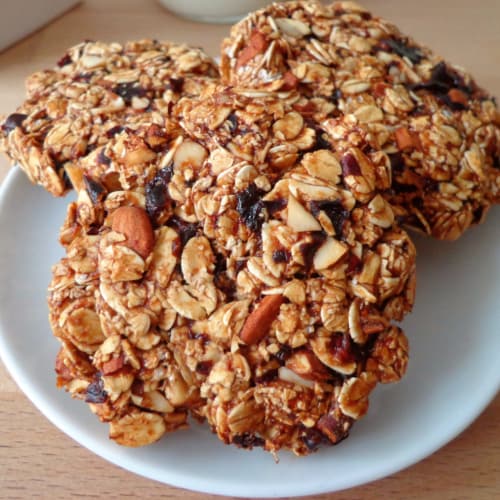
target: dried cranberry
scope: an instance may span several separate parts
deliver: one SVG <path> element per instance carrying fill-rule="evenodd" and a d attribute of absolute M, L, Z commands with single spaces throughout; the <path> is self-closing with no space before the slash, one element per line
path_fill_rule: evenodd
<path fill-rule="evenodd" d="M 355 255 L 350 253 L 348 261 L 348 266 L 346 272 L 349 275 L 356 274 L 360 272 L 361 272 L 362 266 L 362 261 Z"/>
<path fill-rule="evenodd" d="M 381 47 L 385 50 L 389 48 L 401 57 L 407 57 L 412 63 L 417 64 L 422 60 L 423 56 L 419 48 L 417 47 L 409 46 L 407 41 L 402 39 L 387 38 L 381 40 Z"/>
<path fill-rule="evenodd" d="M 257 232 L 261 227 L 263 222 L 262 209 L 265 207 L 261 197 L 263 193 L 256 185 L 252 183 L 243 191 L 237 193 L 237 204 L 236 209 L 246 226 L 252 231 Z"/>
<path fill-rule="evenodd" d="M 146 210 L 148 214 L 153 221 L 156 221 L 162 210 L 166 207 L 170 200 L 170 197 L 168 193 L 168 184 L 170 181 L 172 176 L 173 170 L 171 166 L 169 166 L 160 170 L 153 179 L 146 186 Z"/>
<path fill-rule="evenodd" d="M 278 250 L 273 252 L 272 257 L 273 261 L 277 263 L 289 262 L 291 256 L 289 252 L 285 250 Z"/>
<path fill-rule="evenodd" d="M 102 378 L 99 377 L 98 379 L 90 384 L 89 385 L 86 390 L 86 395 L 85 402 L 89 403 L 100 404 L 105 402 L 107 398 L 107 394 L 104 388 L 104 384 Z"/>
<path fill-rule="evenodd" d="M 238 435 L 234 436 L 233 443 L 238 446 L 245 449 L 250 449 L 253 447 L 261 447 L 265 445 L 265 440 L 253 434 L 247 433 Z"/>
<path fill-rule="evenodd" d="M 311 233 L 312 241 L 310 242 L 301 244 L 299 248 L 302 254 L 304 260 L 305 268 L 310 269 L 312 265 L 314 256 L 318 248 L 322 245 L 326 238 L 326 235 L 322 232 L 316 231 Z"/>
<path fill-rule="evenodd" d="M 333 351 L 334 356 L 338 359 L 340 363 L 349 363 L 355 361 L 356 355 L 352 342 L 349 336 L 341 333 L 335 333 L 331 338 L 329 344 L 330 349 Z"/>
<path fill-rule="evenodd" d="M 67 65 L 71 63 L 72 61 L 72 59 L 70 55 L 68 54 L 66 54 L 58 60 L 57 65 L 58 67 L 62 67 Z"/>
<path fill-rule="evenodd" d="M 23 122 L 27 118 L 27 114 L 18 113 L 14 113 L 9 115 L 4 122 L 1 127 L 3 132 L 7 135 L 13 130 L 18 127 L 21 127 Z"/>
<path fill-rule="evenodd" d="M 83 178 L 88 194 L 91 199 L 93 204 L 97 204 L 98 202 L 102 200 L 106 192 L 106 190 L 103 185 L 86 175 L 84 175 Z"/>
<path fill-rule="evenodd" d="M 320 211 L 324 211 L 330 219 L 335 230 L 335 232 L 338 237 L 342 235 L 344 222 L 349 215 L 349 211 L 344 208 L 342 204 L 339 200 L 330 201 L 324 200 L 319 201 L 311 201 L 310 206 L 313 215 L 317 216 Z"/>
<path fill-rule="evenodd" d="M 361 174 L 361 169 L 357 160 L 351 153 L 348 153 L 342 157 L 341 161 L 342 171 L 344 176 L 351 176 L 349 175 L 360 176 Z"/>

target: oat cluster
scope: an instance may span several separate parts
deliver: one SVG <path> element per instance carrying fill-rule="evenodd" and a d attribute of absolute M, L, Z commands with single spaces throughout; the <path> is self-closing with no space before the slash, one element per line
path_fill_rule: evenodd
<path fill-rule="evenodd" d="M 314 2 L 286 2 L 255 12 L 233 27 L 223 44 L 220 68 L 198 48 L 153 41 L 132 42 L 125 45 L 86 42 L 69 50 L 52 70 L 36 73 L 27 80 L 27 102 L 2 122 L 0 147 L 38 184 L 57 196 L 74 188 L 77 200 L 69 204 L 59 237 L 67 255 L 54 266 L 48 297 L 50 325 L 61 346 L 55 363 L 58 385 L 88 404 L 101 421 L 109 423 L 110 437 L 123 446 L 142 446 L 156 441 L 168 432 L 187 427 L 189 416 L 207 423 L 223 442 L 245 448 L 260 446 L 273 453 L 286 448 L 301 456 L 346 438 L 353 423 L 367 412 L 369 395 L 378 383 L 396 382 L 404 375 L 408 361 L 408 342 L 398 323 L 412 309 L 415 293 L 415 248 L 404 227 L 414 228 L 440 239 L 457 239 L 471 224 L 479 222 L 500 196 L 500 134 L 498 113 L 493 99 L 466 74 L 350 1 L 325 6 Z"/>

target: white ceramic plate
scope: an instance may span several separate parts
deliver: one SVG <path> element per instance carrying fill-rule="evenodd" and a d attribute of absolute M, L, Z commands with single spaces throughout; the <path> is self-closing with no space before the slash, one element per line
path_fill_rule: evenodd
<path fill-rule="evenodd" d="M 203 425 L 193 424 L 192 429 L 169 435 L 155 445 L 141 449 L 126 449 L 114 444 L 107 438 L 107 426 L 100 424 L 83 403 L 71 400 L 65 392 L 56 390 L 53 366 L 58 344 L 52 337 L 47 320 L 46 288 L 50 278 L 50 267 L 63 253 L 57 242 L 58 227 L 63 221 L 67 200 L 53 199 L 40 188 L 31 186 L 19 169 L 11 171 L 1 187 L 0 204 L 0 353 L 5 364 L 19 386 L 40 410 L 60 429 L 84 446 L 113 463 L 141 475 L 169 484 L 199 491 L 244 497 L 296 496 L 344 489 L 383 477 L 415 463 L 438 449 L 467 427 L 494 397 L 500 386 L 498 355 L 500 348 L 500 206 L 492 210 L 485 225 L 471 230 L 458 242 L 451 244 L 418 238 L 418 289 L 416 310 L 404 323 L 411 345 L 411 361 L 406 379 L 394 386 L 379 386 L 372 397 L 369 414 L 354 427 L 349 438 L 336 447 L 323 450 L 307 458 L 297 458 L 288 453 L 281 453 L 279 464 L 275 464 L 271 456 L 258 449 L 250 452 L 223 445 Z"/>

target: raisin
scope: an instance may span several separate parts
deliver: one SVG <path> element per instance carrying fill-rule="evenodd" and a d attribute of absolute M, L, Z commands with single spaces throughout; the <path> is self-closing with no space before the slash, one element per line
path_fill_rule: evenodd
<path fill-rule="evenodd" d="M 102 378 L 99 377 L 98 380 L 93 382 L 87 387 L 86 392 L 85 402 L 89 403 L 100 404 L 105 402 L 107 398 L 107 394 L 104 388 L 104 384 Z"/>
<path fill-rule="evenodd" d="M 3 132 L 7 135 L 13 130 L 18 127 L 21 127 L 23 122 L 27 118 L 27 114 L 18 113 L 14 113 L 9 115 L 4 122 L 1 127 Z"/>
<path fill-rule="evenodd" d="M 415 47 L 409 46 L 406 40 L 398 39 L 389 38 L 381 40 L 381 45 L 384 50 L 388 48 L 390 49 L 401 57 L 407 57 L 412 63 L 417 64 L 422 60 L 423 56 L 419 48 Z"/>
<path fill-rule="evenodd" d="M 360 176 L 361 174 L 361 169 L 357 160 L 352 154 L 348 153 L 342 157 L 341 161 L 342 171 L 344 176 L 351 176 L 349 175 Z"/>
<path fill-rule="evenodd" d="M 238 446 L 245 449 L 250 449 L 255 446 L 260 447 L 264 446 L 265 442 L 264 439 L 249 433 L 246 433 L 234 436 L 233 443 Z"/>
<path fill-rule="evenodd" d="M 285 199 L 277 199 L 279 200 L 265 201 L 264 204 L 270 216 L 274 216 L 278 211 L 280 211 L 285 208 L 287 204 L 287 200 Z"/>
<path fill-rule="evenodd" d="M 305 428 L 303 434 L 301 435 L 301 439 L 310 452 L 314 452 L 327 440 L 325 436 L 322 432 L 315 428 Z"/>
<path fill-rule="evenodd" d="M 433 94 L 443 103 L 453 110 L 462 110 L 467 108 L 464 102 L 450 99 L 449 91 L 453 89 L 457 89 L 463 92 L 467 95 L 471 95 L 475 89 L 465 84 L 463 77 L 449 67 L 442 61 L 432 68 L 430 79 L 426 82 L 410 85 L 410 89 L 415 91 L 422 90 L 427 90 Z"/>
<path fill-rule="evenodd" d="M 188 223 L 176 217 L 172 217 L 169 221 L 168 225 L 176 229 L 180 236 L 181 242 L 182 247 L 184 247 L 188 240 L 192 238 L 196 234 L 197 230 L 197 225 Z"/>
<path fill-rule="evenodd" d="M 116 126 L 115 126 L 106 131 L 106 136 L 107 138 L 111 138 L 115 135 L 120 133 L 124 131 L 126 129 L 123 127 L 118 125 Z"/>
<path fill-rule="evenodd" d="M 148 214 L 153 221 L 156 221 L 162 210 L 166 207 L 170 200 L 170 197 L 168 193 L 168 184 L 172 178 L 173 169 L 171 165 L 160 170 L 153 179 L 146 186 L 146 210 Z"/>
<path fill-rule="evenodd" d="M 227 116 L 227 120 L 229 123 L 229 128 L 230 132 L 234 133 L 237 130 L 238 126 L 238 121 L 236 116 L 234 113 L 230 113 L 228 117 Z"/>
<path fill-rule="evenodd" d="M 289 262 L 291 256 L 289 252 L 285 250 L 277 250 L 273 252 L 272 257 L 273 261 L 277 263 Z"/>
<path fill-rule="evenodd" d="M 280 349 L 274 356 L 279 362 L 282 365 L 284 365 L 287 359 L 291 354 L 293 349 L 289 346 L 285 344 L 284 344 L 282 345 L 281 345 Z"/>
<path fill-rule="evenodd" d="M 122 97 L 127 104 L 131 104 L 130 103 L 133 97 L 142 97 L 146 95 L 146 91 L 141 87 L 137 85 L 132 82 L 125 82 L 119 84 L 111 90 L 114 92 L 114 93 Z"/>
<path fill-rule="evenodd" d="M 181 78 L 170 78 L 169 83 L 166 87 L 176 93 L 181 93 L 183 89 L 184 82 L 184 78 L 180 77 Z"/>
<path fill-rule="evenodd" d="M 342 235 L 344 222 L 349 215 L 349 211 L 344 208 L 342 204 L 339 200 L 329 201 L 323 200 L 321 201 L 312 201 L 310 204 L 311 211 L 314 216 L 317 216 L 320 211 L 324 211 L 331 221 L 333 226 L 335 230 L 335 234 L 338 236 Z"/>
<path fill-rule="evenodd" d="M 208 376 L 211 370 L 213 365 L 212 361 L 199 361 L 196 366 L 195 371 L 201 374 L 201 375 Z"/>
<path fill-rule="evenodd" d="M 263 192 L 258 189 L 256 185 L 252 183 L 243 191 L 237 193 L 237 204 L 236 209 L 246 226 L 251 230 L 255 232 L 259 231 L 263 222 L 262 210 L 264 207 L 264 203 L 261 198 Z"/>
<path fill-rule="evenodd" d="M 102 200 L 106 192 L 106 190 L 103 185 L 86 175 L 84 175 L 83 178 L 86 188 L 88 194 L 91 200 L 94 205 Z"/>

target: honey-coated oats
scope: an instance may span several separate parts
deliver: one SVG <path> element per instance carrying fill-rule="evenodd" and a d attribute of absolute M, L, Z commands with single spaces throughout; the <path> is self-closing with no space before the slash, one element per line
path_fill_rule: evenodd
<path fill-rule="evenodd" d="M 52 327 L 63 346 L 58 359 L 59 383 L 75 396 L 88 401 L 101 419 L 110 422 L 110 436 L 127 445 L 149 444 L 165 432 L 186 425 L 186 412 L 207 422 L 223 441 L 243 447 L 262 446 L 273 453 L 283 447 L 303 456 L 323 444 L 334 444 L 346 437 L 352 424 L 367 412 L 369 394 L 378 382 L 396 382 L 405 372 L 408 356 L 407 338 L 396 324 L 413 306 L 416 251 L 407 234 L 397 226 L 391 206 L 380 196 L 378 186 L 387 185 L 388 166 L 374 153 L 366 152 L 365 138 L 354 123 L 344 124 L 358 138 L 350 144 L 330 141 L 320 122 L 331 105 L 323 99 L 308 99 L 295 92 L 261 94 L 217 85 L 207 86 L 198 98 L 183 97 L 173 110 L 183 131 L 163 150 L 147 144 L 148 128 L 121 131 L 75 166 L 85 180 L 78 185 L 77 200 L 71 204 L 60 236 L 68 254 L 55 268 L 49 296 Z M 111 171 L 129 182 L 126 190 L 105 184 Z M 168 130 L 155 127 L 155 138 L 168 137 Z M 125 159 L 140 141 L 141 154 Z M 309 109 L 307 120 L 296 110 Z"/>

